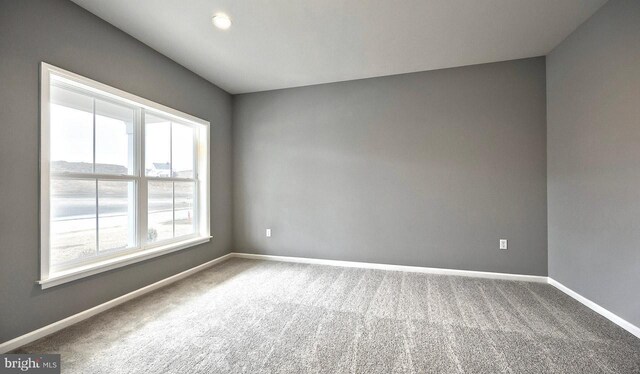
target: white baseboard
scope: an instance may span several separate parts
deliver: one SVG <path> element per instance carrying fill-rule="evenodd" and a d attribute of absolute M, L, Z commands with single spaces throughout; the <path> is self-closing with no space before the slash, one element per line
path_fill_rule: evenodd
<path fill-rule="evenodd" d="M 39 329 L 0 344 L 0 354 L 8 352 L 84 320 L 128 301 L 187 277 L 214 265 L 234 257 L 252 259 L 325 265 L 347 267 L 423 273 L 462 276 L 495 279 L 525 281 L 550 284 L 621 327 L 640 339 L 640 328 L 584 297 L 551 278 L 544 276 L 540 276 L 474 271 L 384 264 L 292 257 L 243 253 L 233 252 L 174 275 L 99 305 L 43 327 Z"/>
<path fill-rule="evenodd" d="M 481 278 L 509 280 L 523 281 L 543 283 L 547 283 L 547 276 L 541 276 L 514 274 L 463 270 L 438 268 L 398 265 L 358 262 L 307 258 L 254 254 L 233 252 L 232 255 L 238 258 L 242 258 L 288 262 L 325 265 L 345 267 L 361 268 L 422 273 L 462 276 Z"/>
<path fill-rule="evenodd" d="M 581 303 L 599 314 L 603 316 L 640 339 L 640 327 L 636 326 L 601 306 L 565 286 L 559 282 L 548 276 L 548 283 Z"/>
<path fill-rule="evenodd" d="M 221 262 L 222 262 L 234 256 L 230 253 L 192 268 L 126 294 L 89 309 L 43 327 L 41 328 L 0 344 L 0 354 L 8 352 L 65 328 L 82 321 L 107 310 L 138 297 L 187 277 Z"/>
<path fill-rule="evenodd" d="M 461 276 L 494 279 L 524 281 L 550 284 L 588 307 L 637 337 L 640 338 L 640 328 L 584 297 L 551 278 L 546 276 L 540 276 L 474 271 L 399 265 L 332 260 L 256 254 L 232 252 L 233 257 L 252 259 L 311 264 L 373 269 L 424 273 Z"/>

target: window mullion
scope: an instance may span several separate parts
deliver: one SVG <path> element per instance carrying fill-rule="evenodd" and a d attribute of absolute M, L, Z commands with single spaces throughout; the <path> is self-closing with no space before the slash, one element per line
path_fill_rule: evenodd
<path fill-rule="evenodd" d="M 140 178 L 136 176 L 132 175 L 105 174 L 91 173 L 71 173 L 64 172 L 60 173 L 50 173 L 52 179 L 67 179 L 71 180 L 76 179 L 95 179 L 115 181 L 134 181 Z"/>
<path fill-rule="evenodd" d="M 145 148 L 146 144 L 145 131 L 145 110 L 141 108 L 138 112 L 137 123 L 138 135 L 138 149 L 137 153 L 138 159 L 138 168 L 137 172 L 139 176 L 137 190 L 138 190 L 137 199 L 137 204 L 138 210 L 136 218 L 137 226 L 137 241 L 140 248 L 145 247 L 148 233 L 148 186 L 145 167 Z"/>
<path fill-rule="evenodd" d="M 194 128 L 192 141 L 193 147 L 193 166 L 192 164 L 194 181 L 193 184 L 193 190 L 194 194 L 192 206 L 193 213 L 192 222 L 193 229 L 196 234 L 199 234 L 200 211 L 200 200 L 199 196 L 200 190 L 200 183 L 198 182 L 199 176 L 199 170 L 198 166 L 199 158 L 199 152 L 198 131 Z"/>
<path fill-rule="evenodd" d="M 99 253 L 99 235 L 100 237 L 99 228 L 99 186 L 98 188 L 99 183 L 99 179 L 97 177 L 95 180 L 95 212 L 96 216 L 95 220 L 96 234 L 96 255 L 100 254 Z"/>
<path fill-rule="evenodd" d="M 95 98 L 92 98 L 92 128 L 93 126 L 92 135 L 92 172 L 95 173 L 96 171 L 96 166 L 95 168 L 96 160 L 96 102 Z"/>
<path fill-rule="evenodd" d="M 192 182 L 197 180 L 193 178 L 180 178 L 160 177 L 148 177 L 144 178 L 147 179 L 151 181 L 166 182 Z"/>
<path fill-rule="evenodd" d="M 172 219 L 173 233 L 173 237 L 174 239 L 176 235 L 175 228 L 175 209 L 176 211 L 175 202 L 175 182 L 171 182 L 172 184 Z"/>
<path fill-rule="evenodd" d="M 96 171 L 96 99 L 92 97 L 92 142 L 93 140 L 92 149 L 92 171 L 95 175 Z M 99 253 L 99 203 L 98 179 L 96 176 L 95 181 L 95 225 L 96 235 L 95 242 L 96 248 L 95 252 L 97 256 Z"/>

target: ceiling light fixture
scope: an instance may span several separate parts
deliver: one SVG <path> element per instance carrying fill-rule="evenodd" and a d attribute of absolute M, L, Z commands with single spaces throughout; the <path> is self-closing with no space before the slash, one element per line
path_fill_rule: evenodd
<path fill-rule="evenodd" d="M 212 19 L 212 23 L 218 28 L 224 30 L 228 29 L 231 25 L 231 21 L 230 19 L 227 15 L 223 14 L 216 14 Z"/>

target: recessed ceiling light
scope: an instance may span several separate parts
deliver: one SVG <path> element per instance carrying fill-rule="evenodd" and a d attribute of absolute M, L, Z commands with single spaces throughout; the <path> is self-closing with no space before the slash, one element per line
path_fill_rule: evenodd
<path fill-rule="evenodd" d="M 216 14 L 212 19 L 212 23 L 218 28 L 224 30 L 228 29 L 231 25 L 231 21 L 229 17 L 227 15 L 223 14 Z"/>

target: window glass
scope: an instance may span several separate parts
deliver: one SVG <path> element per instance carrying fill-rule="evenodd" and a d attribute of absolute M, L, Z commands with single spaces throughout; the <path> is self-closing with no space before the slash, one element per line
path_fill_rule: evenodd
<path fill-rule="evenodd" d="M 93 173 L 93 98 L 62 88 L 54 86 L 51 89 L 50 114 L 50 168 L 52 172 Z"/>
<path fill-rule="evenodd" d="M 134 247 L 136 243 L 135 236 L 135 185 L 133 181 L 110 181 L 98 180 L 98 219 L 99 241 L 99 252 L 104 252 Z"/>
<path fill-rule="evenodd" d="M 96 255 L 96 180 L 84 180 L 70 179 L 68 180 L 52 180 L 50 186 L 51 190 L 50 247 L 50 263 L 55 264 L 61 264 L 91 256 Z"/>
<path fill-rule="evenodd" d="M 175 210 L 175 237 L 193 234 L 195 232 L 194 221 L 195 182 L 174 182 Z"/>
<path fill-rule="evenodd" d="M 172 125 L 172 169 L 174 177 L 185 178 L 193 178 L 194 156 L 194 131 L 192 126 L 185 125 L 173 122 Z"/>
<path fill-rule="evenodd" d="M 160 241 L 173 238 L 173 182 L 157 181 L 148 181 L 148 229 L 147 242 L 153 242 Z"/>
<path fill-rule="evenodd" d="M 96 100 L 95 106 L 96 112 L 95 126 L 96 136 L 95 146 L 96 148 L 96 159 L 95 172 L 101 174 L 131 175 L 134 173 L 135 157 L 134 149 L 135 145 L 134 109 L 122 105 L 118 105 L 110 102 Z"/>
<path fill-rule="evenodd" d="M 152 177 L 171 177 L 171 122 L 161 118 L 151 115 L 145 115 L 145 163 L 146 175 Z"/>

